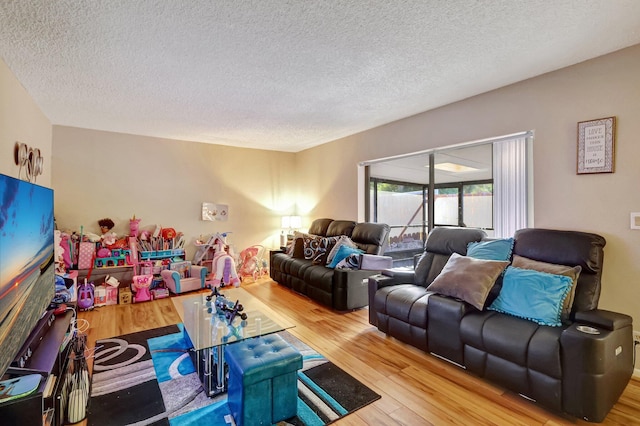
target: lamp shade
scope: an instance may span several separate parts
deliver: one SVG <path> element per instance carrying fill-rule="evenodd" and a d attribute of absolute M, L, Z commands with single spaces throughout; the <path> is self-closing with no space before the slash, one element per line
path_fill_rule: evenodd
<path fill-rule="evenodd" d="M 281 221 L 281 228 L 285 229 L 289 229 L 291 224 L 291 216 L 282 216 Z"/>
<path fill-rule="evenodd" d="M 290 228 L 294 229 L 298 229 L 302 227 L 301 217 L 299 216 L 290 216 Z"/>

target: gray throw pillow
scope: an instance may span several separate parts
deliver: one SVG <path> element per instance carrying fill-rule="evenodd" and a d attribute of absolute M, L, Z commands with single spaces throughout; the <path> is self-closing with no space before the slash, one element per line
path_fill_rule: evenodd
<path fill-rule="evenodd" d="M 460 299 L 470 304 L 479 310 L 483 310 L 487 298 L 498 277 L 509 264 L 509 261 L 497 261 L 477 259 L 453 253 L 440 273 L 427 288 L 428 291 L 432 291 L 439 294 Z"/>

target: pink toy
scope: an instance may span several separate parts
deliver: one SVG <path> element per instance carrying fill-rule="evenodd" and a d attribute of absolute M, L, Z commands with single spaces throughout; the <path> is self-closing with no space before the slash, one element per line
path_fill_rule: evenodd
<path fill-rule="evenodd" d="M 153 279 L 153 275 L 137 275 L 133 277 L 132 288 L 135 293 L 134 300 L 135 303 L 153 300 L 149 289 L 152 283 Z"/>
<path fill-rule="evenodd" d="M 212 287 L 217 287 L 227 285 L 233 285 L 237 288 L 240 284 L 240 280 L 237 275 L 235 261 L 231 255 L 227 251 L 228 247 L 221 236 L 217 235 L 213 242 L 213 246 L 215 253 L 212 260 Z"/>
<path fill-rule="evenodd" d="M 136 219 L 135 214 L 130 221 L 130 236 L 132 237 L 136 237 L 138 236 L 139 228 L 139 224 L 141 220 L 142 219 Z"/>
<path fill-rule="evenodd" d="M 111 250 L 107 249 L 109 248 L 102 247 L 98 249 L 96 255 L 98 256 L 96 257 L 103 258 L 110 257 L 111 255 Z"/>
<path fill-rule="evenodd" d="M 56 244 L 55 248 L 56 258 L 61 262 L 64 269 L 69 269 L 72 267 L 70 238 L 69 234 L 61 232 L 57 229 L 55 232 L 55 238 Z"/>
<path fill-rule="evenodd" d="M 240 252 L 240 264 L 238 273 L 242 281 L 249 277 L 253 279 L 254 283 L 262 274 L 261 265 L 258 255 L 263 247 L 259 245 L 255 245 L 245 249 Z"/>

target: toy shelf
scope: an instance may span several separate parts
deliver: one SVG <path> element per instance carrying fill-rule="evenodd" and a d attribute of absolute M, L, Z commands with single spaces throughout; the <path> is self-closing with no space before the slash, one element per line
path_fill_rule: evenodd
<path fill-rule="evenodd" d="M 140 260 L 143 261 L 163 259 L 174 257 L 180 257 L 184 258 L 185 254 L 185 249 L 173 249 L 171 250 L 145 251 L 139 252 Z"/>

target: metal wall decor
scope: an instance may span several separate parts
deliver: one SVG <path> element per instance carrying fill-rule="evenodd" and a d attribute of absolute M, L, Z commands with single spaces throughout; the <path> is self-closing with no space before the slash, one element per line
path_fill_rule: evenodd
<path fill-rule="evenodd" d="M 14 148 L 14 158 L 15 162 L 20 168 L 18 174 L 18 178 L 26 181 L 35 183 L 36 179 L 43 171 L 43 158 L 39 149 L 29 147 L 25 144 L 17 141 Z M 23 169 L 25 174 L 24 180 L 22 177 Z"/>

